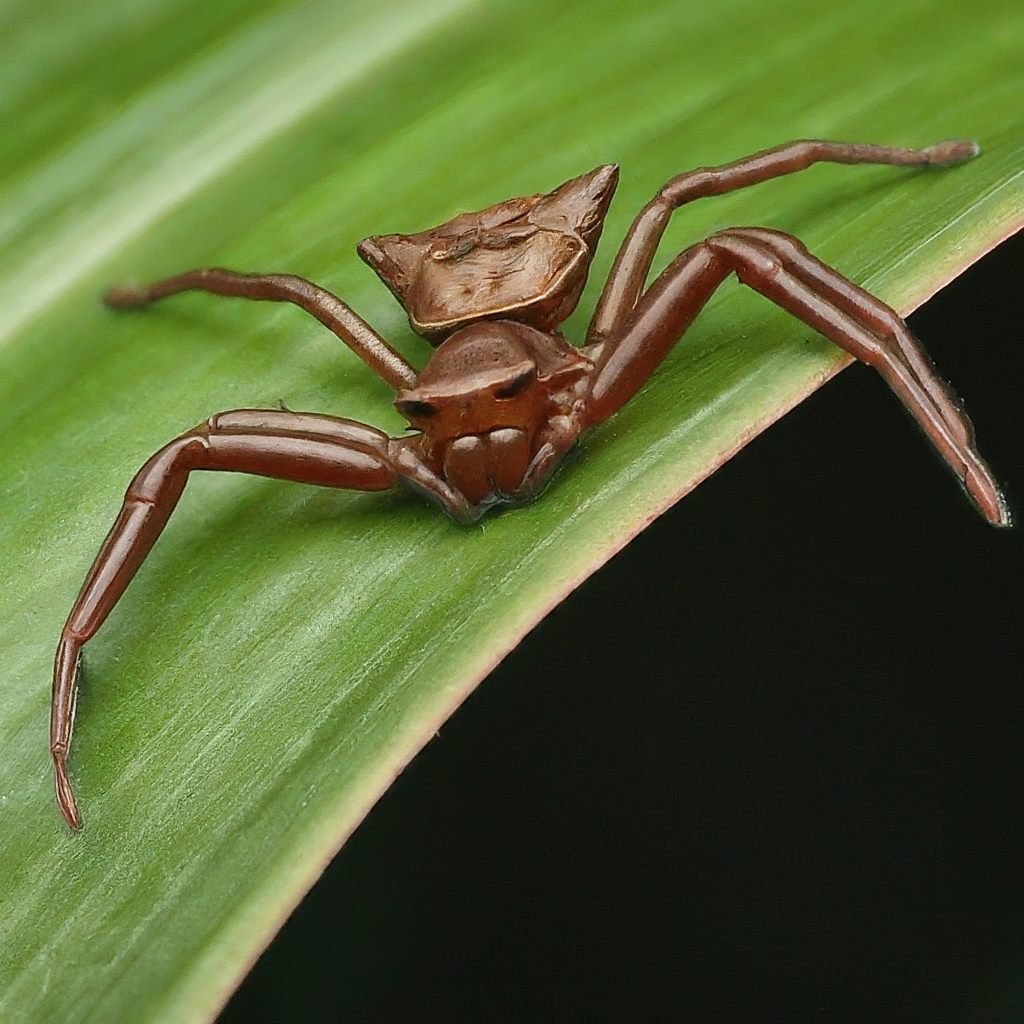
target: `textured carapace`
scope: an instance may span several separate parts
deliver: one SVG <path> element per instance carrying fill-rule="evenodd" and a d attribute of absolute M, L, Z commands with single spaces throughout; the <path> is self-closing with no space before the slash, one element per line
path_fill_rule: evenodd
<path fill-rule="evenodd" d="M 618 166 L 604 165 L 568 181 L 551 192 L 507 200 L 477 212 L 460 214 L 438 227 L 410 235 L 395 234 L 372 236 L 359 243 L 358 253 L 373 268 L 405 308 L 414 331 L 436 344 L 462 325 L 485 319 L 514 319 L 550 333 L 573 311 L 579 300 L 618 179 Z"/>
<path fill-rule="evenodd" d="M 793 237 L 768 229 L 732 227 L 682 251 L 648 287 L 646 277 L 672 211 L 691 200 L 755 184 L 821 162 L 945 165 L 965 161 L 979 152 L 973 142 L 950 141 L 919 149 L 802 140 L 719 167 L 704 168 L 670 179 L 637 215 L 615 259 L 581 348 L 573 347 L 557 330 L 579 300 L 617 181 L 617 168 L 609 164 L 562 184 L 551 193 L 508 200 L 418 234 L 373 236 L 358 249 L 402 303 L 415 330 L 438 346 L 420 372 L 337 296 L 300 277 L 278 274 L 244 274 L 217 268 L 195 269 L 141 288 L 112 288 L 104 298 L 111 307 L 140 307 L 185 290 L 296 304 L 333 331 L 396 393 L 395 403 L 414 431 L 394 438 L 369 425 L 318 413 L 249 409 L 219 413 L 170 442 L 143 465 L 129 486 L 120 512 L 87 577 L 60 637 L 54 668 L 50 737 L 58 805 L 73 829 L 81 823 L 67 768 L 82 648 L 101 626 L 160 535 L 193 471 L 232 471 L 338 488 L 378 492 L 403 485 L 429 498 L 460 523 L 471 523 L 497 504 L 521 504 L 537 497 L 582 433 L 611 416 L 637 393 L 726 277 L 732 274 L 864 362 L 876 368 L 913 415 L 985 517 L 997 526 L 1009 524 L 1009 512 L 993 476 L 979 454 L 962 408 L 896 312 L 815 258 Z"/>
<path fill-rule="evenodd" d="M 561 456 L 566 443 L 572 444 L 580 432 L 585 387 L 594 368 L 591 360 L 559 337 L 511 320 L 471 323 L 448 337 L 432 356 L 413 389 L 399 391 L 394 405 L 420 434 L 417 444 L 426 463 L 437 468 L 442 478 L 467 500 L 471 517 L 499 503 L 512 504 L 530 500 L 555 463 L 534 458 L 545 449 L 544 441 Z M 554 435 L 561 428 L 564 438 Z"/>

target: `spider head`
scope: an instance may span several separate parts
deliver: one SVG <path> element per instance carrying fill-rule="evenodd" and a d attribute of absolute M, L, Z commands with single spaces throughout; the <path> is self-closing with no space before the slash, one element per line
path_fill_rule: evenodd
<path fill-rule="evenodd" d="M 357 252 L 374 269 L 406 309 L 413 330 L 436 343 L 467 324 L 486 319 L 514 320 L 551 332 L 576 308 L 618 179 L 618 167 L 606 164 L 568 181 L 549 193 L 507 200 L 477 212 L 461 214 L 437 227 L 417 234 L 373 236 L 362 241 Z"/>
<path fill-rule="evenodd" d="M 472 326 L 452 336 L 441 346 L 420 375 L 415 388 L 399 391 L 395 401 L 396 407 L 412 426 L 423 431 L 433 442 L 442 444 L 454 439 L 471 435 L 482 436 L 499 429 L 516 429 L 531 436 L 543 417 L 548 391 L 540 377 L 537 360 L 515 332 L 530 330 L 517 324 L 487 323 Z"/>
<path fill-rule="evenodd" d="M 398 392 L 395 405 L 414 427 L 422 431 L 422 448 L 445 479 L 470 503 L 481 508 L 502 501 L 522 501 L 535 494 L 536 482 L 529 483 L 530 466 L 553 416 L 565 421 L 567 410 L 572 409 L 577 387 L 594 368 L 588 359 L 559 338 L 514 321 L 484 321 L 460 329 L 441 344 L 417 380 L 416 387 Z"/>

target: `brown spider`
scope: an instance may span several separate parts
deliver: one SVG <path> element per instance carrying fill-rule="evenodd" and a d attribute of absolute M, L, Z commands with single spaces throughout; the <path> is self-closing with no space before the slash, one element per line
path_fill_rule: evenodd
<path fill-rule="evenodd" d="M 1008 505 L 974 444 L 972 429 L 956 398 L 896 312 L 812 256 L 791 236 L 764 228 L 725 229 L 686 249 L 645 289 L 651 262 L 673 210 L 690 200 L 727 192 L 808 167 L 816 161 L 944 166 L 963 162 L 979 153 L 971 141 L 946 141 L 921 149 L 799 140 L 726 165 L 692 171 L 669 180 L 636 217 L 618 253 L 582 347 L 571 346 L 557 330 L 579 300 L 618 179 L 618 167 L 606 164 L 549 192 L 505 201 L 418 234 L 374 236 L 357 247 L 407 311 L 412 329 L 439 347 L 419 373 L 337 297 L 296 275 L 245 275 L 222 269 L 196 269 L 142 288 L 111 288 L 104 300 L 113 307 L 140 307 L 180 291 L 200 290 L 228 296 L 292 302 L 312 314 L 354 350 L 397 394 L 395 406 L 417 432 L 396 439 L 358 421 L 286 410 L 237 410 L 216 414 L 156 452 L 137 473 L 62 631 L 55 659 L 50 736 L 58 805 L 72 829 L 82 824 L 67 772 L 82 647 L 101 626 L 161 533 L 194 469 L 233 471 L 320 485 L 374 491 L 405 485 L 435 501 L 458 523 L 471 523 L 497 504 L 521 504 L 536 498 L 582 432 L 606 420 L 634 396 L 730 272 L 881 374 L 914 416 L 989 523 L 1009 525 Z"/>

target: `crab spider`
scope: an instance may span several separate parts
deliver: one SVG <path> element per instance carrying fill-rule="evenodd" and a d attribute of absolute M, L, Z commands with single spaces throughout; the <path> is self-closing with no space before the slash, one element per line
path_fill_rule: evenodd
<path fill-rule="evenodd" d="M 581 434 L 610 417 L 635 395 L 730 273 L 878 371 L 906 406 L 987 521 L 1008 526 L 1009 512 L 998 485 L 976 449 L 972 428 L 959 403 L 896 311 L 811 255 L 797 239 L 769 228 L 725 229 L 682 251 L 648 287 L 651 263 L 672 212 L 689 201 L 742 188 L 823 162 L 947 166 L 971 159 L 979 149 L 970 141 L 949 141 L 918 149 L 800 140 L 719 167 L 703 168 L 670 179 L 638 214 L 619 250 L 581 348 L 569 344 L 558 330 L 580 298 L 618 179 L 618 167 L 603 165 L 546 193 L 511 199 L 420 233 L 368 237 L 357 248 L 407 311 L 412 328 L 437 349 L 419 372 L 340 299 L 309 281 L 290 275 L 251 275 L 220 269 L 196 269 L 141 288 L 113 288 L 104 297 L 113 308 L 140 307 L 187 289 L 249 299 L 291 302 L 318 318 L 396 392 L 395 405 L 416 432 L 397 438 L 348 419 L 306 412 L 241 410 L 219 413 L 159 449 L 136 474 L 61 633 L 55 661 L 50 736 L 58 805 L 72 829 L 82 824 L 67 771 L 81 652 L 113 608 L 163 530 L 193 470 L 232 471 L 340 488 L 379 492 L 403 485 L 430 498 L 459 523 L 471 523 L 495 505 L 524 503 L 536 498 Z"/>

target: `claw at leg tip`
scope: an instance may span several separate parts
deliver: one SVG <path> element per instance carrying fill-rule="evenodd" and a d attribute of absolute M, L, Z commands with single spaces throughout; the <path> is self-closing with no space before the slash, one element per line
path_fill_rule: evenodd
<path fill-rule="evenodd" d="M 1013 513 L 1008 504 L 1004 496 L 1000 493 L 998 497 L 998 502 L 999 506 L 998 513 L 998 518 L 993 524 L 1002 528 L 1011 528 L 1014 524 L 1014 520 Z"/>
<path fill-rule="evenodd" d="M 980 144 L 976 140 L 970 139 L 957 140 L 955 144 L 957 148 L 957 156 L 959 160 L 970 160 L 980 155 L 982 151 Z"/>
<path fill-rule="evenodd" d="M 127 286 L 112 286 L 105 291 L 101 297 L 104 304 L 113 308 L 128 308 L 142 306 L 148 304 L 143 289 Z"/>
<path fill-rule="evenodd" d="M 945 140 L 927 147 L 931 163 L 938 166 L 946 166 L 961 163 L 972 159 L 980 155 L 981 147 L 977 141 L 970 139 Z"/>
<path fill-rule="evenodd" d="M 987 506 L 982 507 L 983 515 L 990 524 L 998 528 L 1009 528 L 1014 525 L 1012 512 L 1005 498 L 1001 493 L 997 493 L 993 504 L 991 508 Z"/>
<path fill-rule="evenodd" d="M 63 757 L 55 755 L 54 758 L 56 799 L 62 814 L 70 828 L 76 831 L 80 830 L 82 823 L 81 818 L 67 773 L 66 762 Z"/>
<path fill-rule="evenodd" d="M 984 474 L 969 473 L 964 480 L 964 485 L 969 495 L 983 516 L 991 525 L 1002 528 L 1007 528 L 1013 526 L 1013 515 L 1006 498 L 994 479 Z"/>

